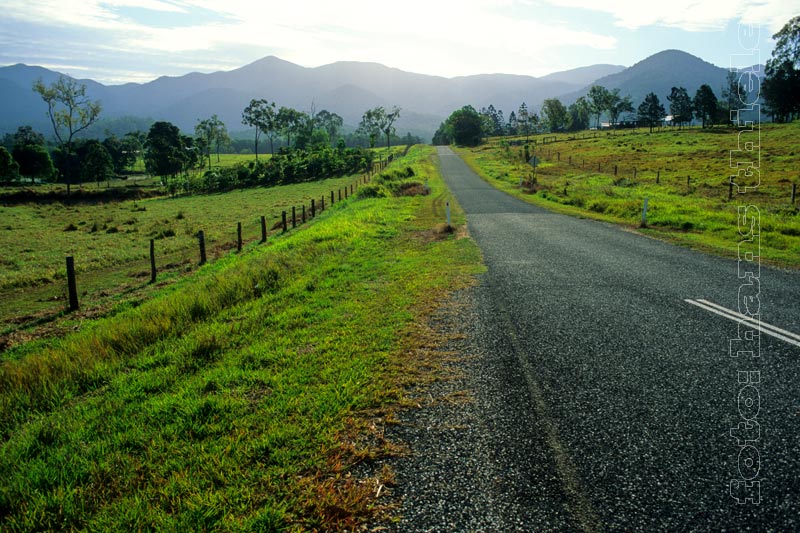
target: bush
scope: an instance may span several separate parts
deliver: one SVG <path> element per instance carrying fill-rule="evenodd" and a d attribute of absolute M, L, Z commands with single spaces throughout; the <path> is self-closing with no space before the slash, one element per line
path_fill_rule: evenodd
<path fill-rule="evenodd" d="M 379 184 L 373 184 L 362 185 L 357 191 L 356 196 L 358 199 L 375 198 L 379 198 L 388 197 L 389 195 L 387 191 L 384 187 Z"/>

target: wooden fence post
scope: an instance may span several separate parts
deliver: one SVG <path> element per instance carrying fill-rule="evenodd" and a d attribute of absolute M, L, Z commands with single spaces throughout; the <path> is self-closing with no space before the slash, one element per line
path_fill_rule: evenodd
<path fill-rule="evenodd" d="M 79 307 L 74 264 L 74 258 L 71 256 L 66 256 L 66 264 L 68 288 L 69 311 L 77 311 Z"/>
<path fill-rule="evenodd" d="M 197 235 L 199 240 L 200 260 L 200 265 L 204 265 L 207 261 L 206 253 L 205 238 L 203 230 L 200 230 Z"/>
<path fill-rule="evenodd" d="M 793 183 L 792 185 L 791 196 L 791 202 L 792 206 L 795 202 L 796 194 L 796 183 Z"/>
<path fill-rule="evenodd" d="M 265 243 L 267 239 L 267 235 L 266 220 L 265 216 L 262 215 L 260 218 L 261 224 L 261 243 Z"/>
<path fill-rule="evenodd" d="M 331 205 L 334 205 L 334 193 L 333 189 L 330 193 L 330 201 Z"/>
<path fill-rule="evenodd" d="M 637 175 L 637 169 L 638 168 L 634 167 L 634 179 L 636 179 Z"/>
<path fill-rule="evenodd" d="M 658 170 L 657 173 L 656 184 L 659 184 L 660 180 L 660 170 Z"/>
<path fill-rule="evenodd" d="M 311 199 L 311 218 L 314 218 L 316 213 L 315 199 Z"/>
<path fill-rule="evenodd" d="M 292 227 L 293 229 L 296 228 L 296 210 L 295 206 L 292 206 Z"/>
<path fill-rule="evenodd" d="M 616 164 L 614 167 L 614 175 L 617 176 L 618 172 L 618 167 Z"/>
<path fill-rule="evenodd" d="M 305 204 L 302 205 L 301 214 L 301 222 L 304 223 L 306 222 L 306 211 Z"/>
<path fill-rule="evenodd" d="M 342 193 L 341 189 L 338 189 L 338 201 L 341 201 L 342 199 Z"/>
<path fill-rule="evenodd" d="M 287 212 L 283 210 L 282 215 L 282 230 L 284 233 L 288 231 L 287 224 Z"/>
<path fill-rule="evenodd" d="M 237 222 L 237 252 L 241 252 L 242 248 L 242 227 L 241 222 Z"/>
<path fill-rule="evenodd" d="M 324 211 L 325 207 L 325 197 L 324 194 L 321 198 L 321 200 L 320 211 Z"/>
<path fill-rule="evenodd" d="M 151 279 L 150 283 L 155 283 L 157 275 L 156 267 L 155 254 L 155 244 L 154 239 L 150 239 L 150 257 L 151 275 Z"/>
<path fill-rule="evenodd" d="M 729 201 L 732 200 L 733 190 L 733 178 L 731 177 L 729 177 L 729 184 L 728 199 Z"/>

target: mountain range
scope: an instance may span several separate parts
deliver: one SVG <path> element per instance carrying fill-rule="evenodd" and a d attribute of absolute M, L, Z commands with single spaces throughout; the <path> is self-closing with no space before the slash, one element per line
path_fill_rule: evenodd
<path fill-rule="evenodd" d="M 408 132 L 429 139 L 440 123 L 454 110 L 468 104 L 478 109 L 491 104 L 508 115 L 523 102 L 537 112 L 544 99 L 558 97 L 567 105 L 586 93 L 591 85 L 600 84 L 609 89 L 619 88 L 623 95 L 630 94 L 636 106 L 648 92 L 654 92 L 665 102 L 672 86 L 684 86 L 692 96 L 701 84 L 708 83 L 718 95 L 728 71 L 682 51 L 666 49 L 627 68 L 616 65 L 594 65 L 537 77 L 501 74 L 489 74 L 449 78 L 411 73 L 375 63 L 339 62 L 314 68 L 307 68 L 270 56 L 234 70 L 209 73 L 191 73 L 177 77 L 164 76 L 143 84 L 104 85 L 92 80 L 78 80 L 86 85 L 88 97 L 102 101 L 103 117 L 144 117 L 156 120 L 168 120 L 190 133 L 198 120 L 217 114 L 231 132 L 246 129 L 241 123 L 241 112 L 252 98 L 265 98 L 279 105 L 307 111 L 326 109 L 343 117 L 346 126 L 356 126 L 367 109 L 377 106 L 402 108 L 401 118 L 396 125 L 400 136 Z M 0 133 L 15 131 L 18 126 L 28 124 L 45 133 L 50 131 L 45 104 L 32 90 L 33 83 L 41 78 L 46 85 L 55 81 L 60 73 L 40 67 L 17 64 L 0 68 Z"/>

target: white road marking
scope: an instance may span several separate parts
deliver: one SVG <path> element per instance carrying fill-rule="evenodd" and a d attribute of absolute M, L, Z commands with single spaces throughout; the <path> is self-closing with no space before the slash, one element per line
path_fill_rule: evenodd
<path fill-rule="evenodd" d="M 800 335 L 782 329 L 751 317 L 726 308 L 712 302 L 702 299 L 683 299 L 688 303 L 713 313 L 737 322 L 741 322 L 748 326 L 793 345 L 800 347 Z"/>

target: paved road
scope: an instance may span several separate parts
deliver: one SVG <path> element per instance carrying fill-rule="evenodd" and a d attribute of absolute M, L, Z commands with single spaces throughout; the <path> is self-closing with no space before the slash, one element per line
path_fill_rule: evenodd
<path fill-rule="evenodd" d="M 737 337 L 738 322 L 726 317 L 723 308 L 736 310 L 741 280 L 737 278 L 737 263 L 669 245 L 610 225 L 553 214 L 495 190 L 479 178 L 448 148 L 440 148 L 441 171 L 468 218 L 469 231 L 482 249 L 488 270 L 472 297 L 468 341 L 474 350 L 485 354 L 479 370 L 478 396 L 469 418 L 484 436 L 450 438 L 455 448 L 460 440 L 476 445 L 480 466 L 465 469 L 491 471 L 492 483 L 466 480 L 470 512 L 454 522 L 436 522 L 434 509 L 458 508 L 462 495 L 451 495 L 440 485 L 438 495 L 423 483 L 405 493 L 411 530 L 656 531 L 800 531 L 800 343 L 790 333 L 800 333 L 800 274 L 767 268 L 760 269 L 761 320 L 784 330 L 783 339 L 761 333 L 757 358 L 729 356 L 729 341 Z M 741 458 L 743 474 L 760 481 L 760 504 L 738 503 L 730 494 L 730 480 L 742 480 L 737 464 Z M 744 415 L 760 424 L 760 439 L 742 436 L 752 447 L 739 446 L 730 429 L 744 422 L 736 402 L 740 391 Z M 756 376 L 741 371 L 759 371 L 760 382 L 748 388 L 737 380 Z M 734 485 L 737 498 L 754 494 L 753 486 Z M 436 450 L 438 436 L 426 434 L 423 446 Z M 452 463 L 470 463 L 468 450 L 460 450 Z M 442 468 L 447 459 L 420 468 Z M 494 512 L 491 521 L 475 515 Z M 758 462 L 749 462 L 758 451 Z"/>

